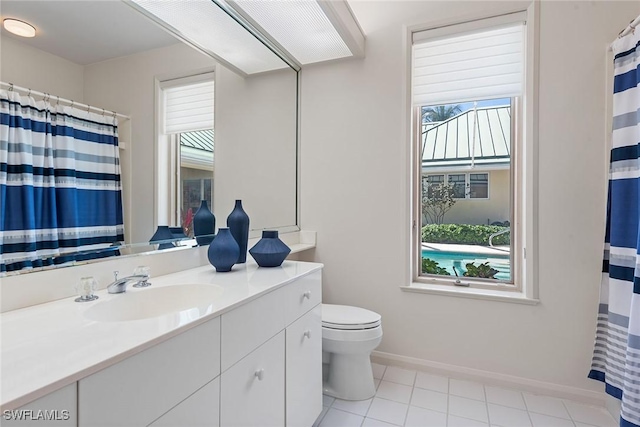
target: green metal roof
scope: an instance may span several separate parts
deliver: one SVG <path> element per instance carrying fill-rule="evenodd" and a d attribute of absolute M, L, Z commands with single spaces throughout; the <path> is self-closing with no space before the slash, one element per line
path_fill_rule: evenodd
<path fill-rule="evenodd" d="M 449 167 L 478 165 L 508 165 L 510 161 L 511 114 L 509 105 L 505 106 L 487 107 L 468 110 L 454 117 L 438 123 L 424 123 L 422 129 L 422 167 Z"/>
<path fill-rule="evenodd" d="M 210 152 L 214 152 L 214 130 L 212 129 L 198 131 L 186 132 L 180 134 L 180 145 L 197 149 Z"/>

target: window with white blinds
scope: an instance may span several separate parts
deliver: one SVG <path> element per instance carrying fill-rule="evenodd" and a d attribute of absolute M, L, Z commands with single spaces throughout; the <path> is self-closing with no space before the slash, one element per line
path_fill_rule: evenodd
<path fill-rule="evenodd" d="M 164 88 L 163 92 L 164 96 L 164 134 L 172 134 L 210 129 L 214 128 L 214 83 L 212 79 L 207 81 Z"/>
<path fill-rule="evenodd" d="M 484 27 L 478 28 L 477 22 L 469 23 L 413 33 L 412 80 L 413 106 L 441 105 L 495 98 L 507 98 L 521 95 L 524 81 L 525 25 L 525 15 L 520 13 L 497 18 L 492 21 L 484 23 Z"/>

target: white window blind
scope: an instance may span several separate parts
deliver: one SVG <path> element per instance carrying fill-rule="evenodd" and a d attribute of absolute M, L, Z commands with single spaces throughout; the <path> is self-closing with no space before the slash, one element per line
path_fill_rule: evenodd
<path fill-rule="evenodd" d="M 413 106 L 433 106 L 487 99 L 519 96 L 522 92 L 524 68 L 524 45 L 525 23 L 521 21 L 496 27 L 449 35 L 429 38 L 429 30 L 414 34 L 412 72 Z"/>
<path fill-rule="evenodd" d="M 211 129 L 214 127 L 214 84 L 213 80 L 185 85 L 165 88 L 163 91 L 164 95 L 164 134 L 170 134 Z"/>

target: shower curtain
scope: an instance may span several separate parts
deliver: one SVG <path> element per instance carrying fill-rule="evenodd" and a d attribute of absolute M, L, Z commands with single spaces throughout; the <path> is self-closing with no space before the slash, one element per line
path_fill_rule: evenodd
<path fill-rule="evenodd" d="M 117 119 L 61 105 L 52 105 L 45 101 L 36 101 L 31 97 L 10 90 L 0 92 L 0 273 L 74 261 L 98 258 L 114 255 L 114 251 L 105 249 L 124 239 L 117 125 Z"/>
<path fill-rule="evenodd" d="M 606 392 L 622 401 L 620 427 L 640 427 L 640 207 L 640 30 L 635 32 L 617 40 L 613 43 L 614 63 L 613 126 L 604 257 L 597 331 L 591 370 L 588 377 L 605 382 Z"/>

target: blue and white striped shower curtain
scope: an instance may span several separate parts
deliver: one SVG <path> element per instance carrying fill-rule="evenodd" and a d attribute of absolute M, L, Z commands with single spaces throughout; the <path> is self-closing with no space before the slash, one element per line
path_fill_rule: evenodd
<path fill-rule="evenodd" d="M 61 105 L 52 105 L 45 101 L 36 101 L 30 96 L 22 96 L 15 91 L 0 91 L 0 274 L 5 272 L 112 255 L 113 251 L 102 251 L 113 243 L 124 240 L 121 185 L 118 144 L 117 121 L 115 117 L 96 114 Z"/>
<path fill-rule="evenodd" d="M 619 39 L 613 45 L 614 65 L 613 128 L 604 258 L 595 348 L 589 377 L 606 382 L 606 392 L 622 401 L 620 427 L 640 427 L 640 207 L 640 30 Z"/>

